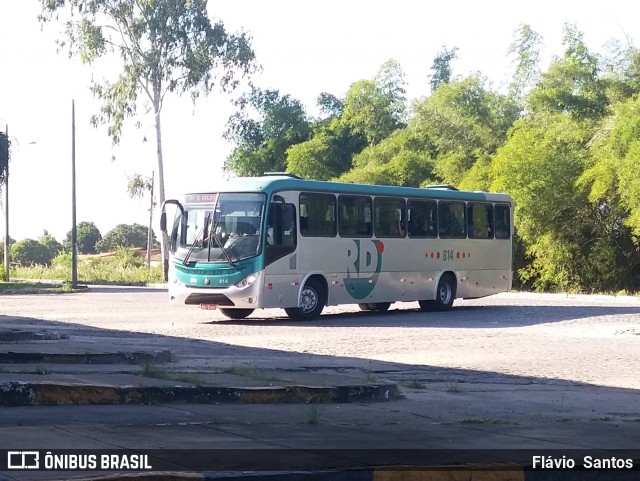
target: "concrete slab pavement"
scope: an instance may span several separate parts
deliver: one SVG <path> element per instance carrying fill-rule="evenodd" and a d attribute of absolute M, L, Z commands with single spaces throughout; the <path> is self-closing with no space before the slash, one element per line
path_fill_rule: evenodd
<path fill-rule="evenodd" d="M 214 356 L 210 346 L 185 339 L 86 329 L 34 319 L 0 317 L 0 404 L 8 407 L 0 408 L 0 449 L 25 450 L 156 450 L 154 474 L 58 472 L 5 472 L 0 479 L 173 479 L 254 479 L 258 474 L 276 479 L 525 479 L 525 465 L 530 464 L 531 452 L 619 452 L 627 456 L 629 447 L 640 447 L 640 417 L 637 392 L 575 383 L 461 370 L 454 372 L 423 366 L 414 369 L 389 363 L 310 356 L 284 362 L 277 354 L 252 352 L 247 358 L 238 357 L 236 346 L 217 345 Z M 485 460 L 478 469 L 394 471 L 384 467 L 399 465 L 462 465 Z M 232 456 L 223 463 L 203 462 L 199 455 L 231 452 Z M 515 463 L 514 470 L 487 469 L 490 463 Z"/>

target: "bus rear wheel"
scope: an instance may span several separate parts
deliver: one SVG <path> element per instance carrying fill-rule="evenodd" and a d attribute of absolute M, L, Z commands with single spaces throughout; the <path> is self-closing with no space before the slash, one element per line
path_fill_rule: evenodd
<path fill-rule="evenodd" d="M 371 311 L 375 311 L 382 312 L 386 311 L 390 308 L 391 304 L 390 302 L 380 302 L 378 303 L 371 303 L 369 304 L 370 308 Z"/>
<path fill-rule="evenodd" d="M 300 297 L 300 307 L 290 308 L 285 308 L 285 311 L 291 320 L 302 320 L 300 321 L 312 320 L 320 315 L 325 305 L 327 296 L 325 288 L 316 280 L 310 279 L 302 289 Z"/>
<path fill-rule="evenodd" d="M 231 319 L 238 320 L 244 319 L 253 313 L 254 309 L 234 309 L 220 308 L 221 313 L 225 316 Z"/>

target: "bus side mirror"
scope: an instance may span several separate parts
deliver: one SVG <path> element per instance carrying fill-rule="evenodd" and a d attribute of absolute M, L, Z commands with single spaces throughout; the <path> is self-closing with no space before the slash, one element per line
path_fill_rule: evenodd
<path fill-rule="evenodd" d="M 160 227 L 162 232 L 166 234 L 167 232 L 166 227 L 167 229 L 167 225 L 166 212 L 162 212 L 160 218 Z"/>

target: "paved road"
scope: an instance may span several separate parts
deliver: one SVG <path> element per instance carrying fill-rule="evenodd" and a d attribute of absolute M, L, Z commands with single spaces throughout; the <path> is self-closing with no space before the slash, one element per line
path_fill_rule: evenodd
<path fill-rule="evenodd" d="M 544 295 L 507 293 L 480 300 L 457 301 L 453 310 L 446 313 L 421 313 L 415 304 L 397 304 L 387 313 L 361 313 L 356 306 L 331 307 L 315 322 L 294 323 L 279 310 L 259 311 L 243 322 L 225 320 L 219 312 L 169 306 L 164 289 L 107 287 L 95 287 L 74 295 L 0 296 L 0 315 L 25 325 L 51 327 L 58 333 L 101 345 L 131 346 L 143 343 L 176 351 L 183 365 L 228 367 L 229 363 L 271 369 L 369 375 L 397 382 L 406 398 L 393 402 L 310 405 L 247 405 L 227 404 L 205 405 L 32 406 L 0 409 L 0 449 L 105 448 L 134 449 L 183 448 L 324 448 L 551 449 L 636 449 L 640 446 L 638 354 L 640 341 L 640 299 L 627 297 Z M 33 479 L 29 473 L 0 475 L 0 479 Z"/>
<path fill-rule="evenodd" d="M 104 329 L 124 330 L 209 341 L 238 346 L 308 354 L 394 363 L 408 368 L 427 366 L 548 379 L 566 380 L 603 386 L 639 389 L 638 356 L 640 349 L 640 299 L 635 297 L 544 295 L 520 293 L 508 293 L 477 300 L 457 300 L 452 311 L 444 313 L 424 313 L 419 311 L 416 303 L 395 303 L 387 313 L 359 312 L 357 306 L 329 307 L 318 321 L 297 323 L 288 320 L 282 310 L 259 310 L 243 321 L 230 321 L 216 311 L 205 311 L 192 306 L 169 306 L 164 289 L 105 287 L 92 287 L 88 292 L 64 295 L 24 296 L 3 296 L 0 314 L 48 319 Z"/>

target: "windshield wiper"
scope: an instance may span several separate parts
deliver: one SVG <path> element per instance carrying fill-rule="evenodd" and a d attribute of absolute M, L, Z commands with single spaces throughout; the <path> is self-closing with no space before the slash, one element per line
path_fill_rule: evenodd
<path fill-rule="evenodd" d="M 183 265 L 186 266 L 188 265 L 188 261 L 199 240 L 203 239 L 203 234 L 208 223 L 210 217 L 208 213 L 204 220 L 202 227 L 195 237 L 194 241 L 191 245 L 183 261 Z M 210 244 L 210 240 L 208 240 L 206 244 Z"/>
<path fill-rule="evenodd" d="M 223 254 L 231 266 L 235 266 L 234 262 L 229 255 L 216 231 L 217 225 L 215 214 L 217 208 L 219 197 L 219 194 L 216 198 L 213 209 L 213 214 L 211 226 L 209 235 L 214 239 L 220 248 Z M 211 242 L 209 241 L 208 259 L 210 260 L 210 248 Z"/>

